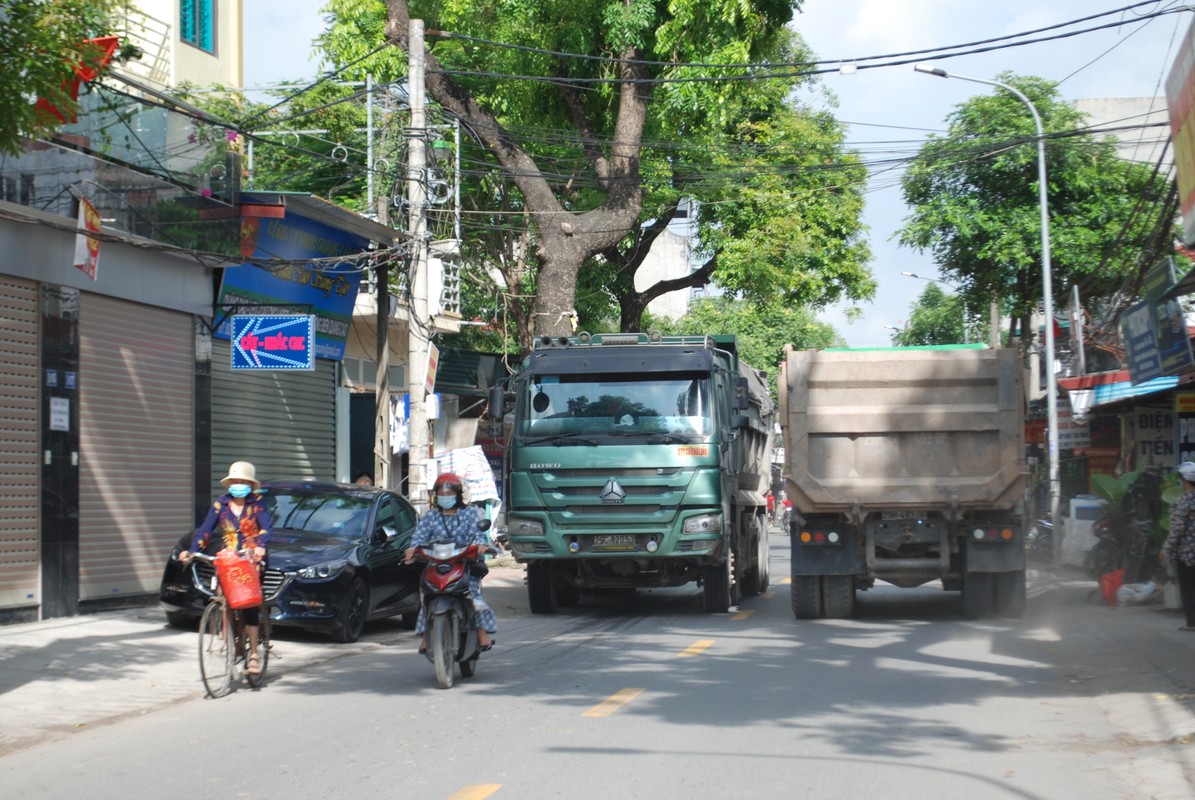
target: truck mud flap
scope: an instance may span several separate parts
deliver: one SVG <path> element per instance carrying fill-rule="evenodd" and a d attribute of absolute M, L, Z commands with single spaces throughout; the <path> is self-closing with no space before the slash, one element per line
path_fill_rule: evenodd
<path fill-rule="evenodd" d="M 1020 536 L 1006 542 L 968 542 L 966 552 L 966 571 L 971 572 L 999 573 L 1023 571 L 1026 565 L 1024 544 Z"/>

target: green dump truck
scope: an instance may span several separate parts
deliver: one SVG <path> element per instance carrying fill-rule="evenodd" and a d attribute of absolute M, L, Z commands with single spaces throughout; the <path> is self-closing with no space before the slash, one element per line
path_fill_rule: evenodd
<path fill-rule="evenodd" d="M 1022 520 L 1025 480 L 1024 399 L 1021 363 L 1015 350 L 965 346 L 809 351 L 786 350 L 778 387 L 785 447 L 786 489 L 795 506 L 790 527 L 793 613 L 797 618 L 848 617 L 854 614 L 856 594 L 880 580 L 899 587 L 916 587 L 938 579 L 946 590 L 959 591 L 964 613 L 969 617 L 1022 616 L 1025 604 L 1025 562 Z"/>
<path fill-rule="evenodd" d="M 769 585 L 766 503 L 774 409 L 763 374 L 740 361 L 734 336 L 661 337 L 655 334 L 582 334 L 576 337 L 540 337 L 514 377 L 515 404 L 507 454 L 506 506 L 509 544 L 517 561 L 526 563 L 529 602 L 532 613 L 552 613 L 560 606 L 574 604 L 582 591 L 681 586 L 694 581 L 702 586 L 705 610 L 723 613 L 742 596 L 759 594 Z"/>

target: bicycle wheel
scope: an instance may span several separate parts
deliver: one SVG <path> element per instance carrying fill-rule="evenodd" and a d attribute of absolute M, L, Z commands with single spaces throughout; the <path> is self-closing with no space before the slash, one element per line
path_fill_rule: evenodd
<path fill-rule="evenodd" d="M 199 628 L 199 660 L 202 680 L 209 695 L 214 698 L 224 697 L 230 690 L 234 659 L 233 633 L 229 621 L 229 614 L 225 605 L 219 602 L 212 602 L 207 605 L 202 617 Z"/>
<path fill-rule="evenodd" d="M 263 608 L 261 614 L 261 622 L 259 628 L 259 654 L 260 674 L 253 674 L 246 671 L 246 679 L 251 687 L 258 688 L 264 684 L 268 666 L 271 645 L 270 640 L 270 622 L 267 608 Z M 251 653 L 246 645 L 246 660 Z"/>

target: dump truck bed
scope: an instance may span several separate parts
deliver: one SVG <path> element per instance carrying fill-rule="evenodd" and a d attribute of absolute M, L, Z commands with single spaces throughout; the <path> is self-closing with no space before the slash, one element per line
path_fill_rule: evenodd
<path fill-rule="evenodd" d="M 787 492 L 802 513 L 879 509 L 929 509 L 955 506 L 959 509 L 1008 509 L 1021 501 L 1025 481 L 1022 369 L 1014 349 L 958 348 L 900 348 L 869 350 L 786 351 L 779 383 L 787 472 Z"/>

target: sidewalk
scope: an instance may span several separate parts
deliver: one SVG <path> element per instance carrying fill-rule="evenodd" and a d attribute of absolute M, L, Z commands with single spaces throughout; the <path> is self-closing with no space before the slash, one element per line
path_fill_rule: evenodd
<path fill-rule="evenodd" d="M 59 738 L 79 729 L 101 725 L 205 695 L 197 662 L 196 630 L 169 627 L 159 605 L 141 607 L 0 627 L 0 756 L 45 740 Z M 413 650 L 414 632 L 403 629 L 396 619 L 368 625 L 364 638 L 353 644 L 334 644 L 326 637 L 289 628 L 277 629 L 268 670 L 273 677 L 362 652 L 409 643 Z M 487 596 L 523 589 L 522 567 L 494 567 L 486 579 Z"/>
<path fill-rule="evenodd" d="M 0 755 L 34 744 L 204 695 L 196 659 L 196 632 L 168 627 L 160 607 L 153 606 L 0 627 Z M 1174 773 L 1176 783 L 1187 766 L 1195 776 L 1195 752 L 1189 757 L 1182 745 L 1195 740 L 1195 633 L 1180 632 L 1181 612 L 1150 606 L 1112 608 L 1087 602 L 1095 581 L 1068 571 L 1031 569 L 1028 613 L 1022 622 L 1006 623 L 1014 635 L 1039 636 L 1044 629 L 1057 635 L 1056 646 L 1075 692 L 1095 697 L 1127 744 L 1172 745 L 1166 761 L 1154 767 Z M 361 642 L 345 645 L 332 644 L 327 638 L 290 629 L 281 630 L 271 657 L 269 670 L 274 677 L 362 652 L 399 645 L 413 647 L 414 634 L 395 620 L 371 624 Z M 486 580 L 486 596 L 502 618 L 526 613 L 522 566 L 494 566 Z M 1188 796 L 1189 783 L 1176 796 Z"/>

